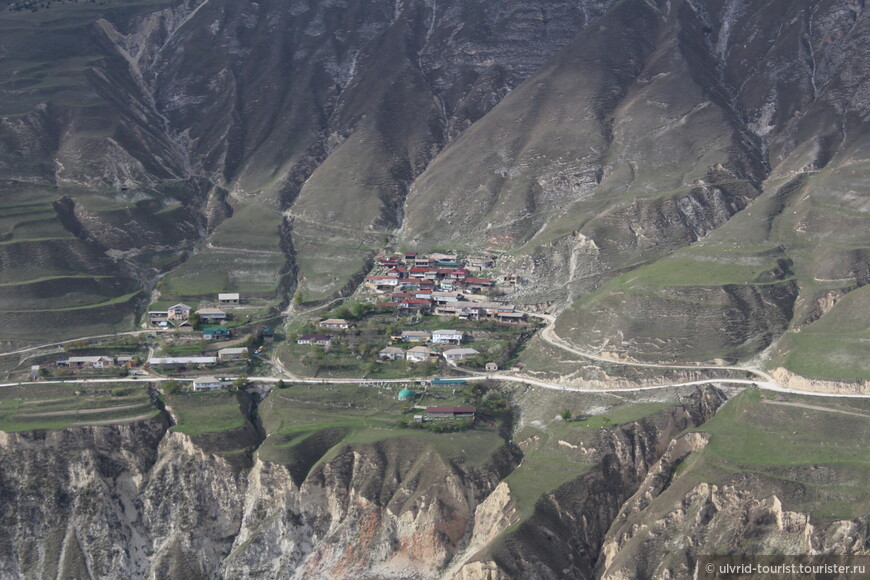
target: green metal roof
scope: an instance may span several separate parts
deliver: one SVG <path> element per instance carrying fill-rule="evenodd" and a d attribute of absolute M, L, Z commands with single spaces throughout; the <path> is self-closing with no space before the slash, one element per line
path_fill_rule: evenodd
<path fill-rule="evenodd" d="M 205 328 L 203 331 L 204 334 L 225 334 L 223 333 L 229 334 L 228 330 L 224 328 Z"/>
<path fill-rule="evenodd" d="M 398 397 L 401 399 L 411 398 L 415 396 L 415 392 L 409 389 L 405 388 L 399 392 Z"/>

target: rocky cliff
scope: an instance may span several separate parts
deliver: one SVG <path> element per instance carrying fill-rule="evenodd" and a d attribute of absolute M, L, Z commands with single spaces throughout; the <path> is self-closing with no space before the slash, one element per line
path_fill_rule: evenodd
<path fill-rule="evenodd" d="M 333 458 L 318 466 L 298 485 L 287 467 L 255 460 L 244 465 L 204 451 L 189 436 L 169 431 L 163 421 L 117 426 L 103 426 L 44 433 L 0 434 L 1 487 L 3 494 L 0 574 L 5 578 L 89 577 L 94 578 L 351 577 L 431 577 L 463 546 L 472 527 L 475 508 L 511 469 L 511 453 L 500 452 L 482 469 L 462 470 L 448 463 L 430 447 L 400 438 L 339 449 Z"/>
<path fill-rule="evenodd" d="M 300 481 L 289 466 L 206 451 L 195 438 L 172 431 L 164 420 L 124 425 L 74 428 L 52 432 L 0 433 L 0 488 L 3 492 L 0 573 L 3 577 L 180 578 L 252 577 L 287 578 L 431 577 L 447 569 L 449 577 L 470 578 L 487 568 L 515 577 L 532 573 L 555 577 L 592 573 L 608 527 L 680 430 L 703 423 L 721 403 L 720 393 L 710 390 L 684 399 L 684 405 L 633 423 L 600 431 L 591 460 L 596 467 L 539 499 L 533 514 L 504 536 L 519 519 L 510 488 L 503 480 L 517 464 L 507 445 L 477 467 L 447 461 L 434 447 L 420 439 L 396 436 L 368 444 L 339 445 Z"/>

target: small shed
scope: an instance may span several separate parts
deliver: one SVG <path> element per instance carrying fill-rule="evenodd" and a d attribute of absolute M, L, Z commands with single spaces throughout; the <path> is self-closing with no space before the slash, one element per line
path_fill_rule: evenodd
<path fill-rule="evenodd" d="M 223 306 L 232 305 L 240 305 L 240 293 L 218 293 L 218 300 L 219 304 Z"/>
<path fill-rule="evenodd" d="M 416 396 L 415 392 L 407 388 L 405 388 L 399 392 L 397 397 L 399 401 L 405 401 L 412 400 Z"/>

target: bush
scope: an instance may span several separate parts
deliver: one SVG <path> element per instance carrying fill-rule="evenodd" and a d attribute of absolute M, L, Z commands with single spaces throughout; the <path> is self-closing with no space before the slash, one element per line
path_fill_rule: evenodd
<path fill-rule="evenodd" d="M 163 389 L 165 393 L 170 395 L 175 394 L 181 390 L 181 385 L 178 381 L 171 380 L 163 382 Z"/>

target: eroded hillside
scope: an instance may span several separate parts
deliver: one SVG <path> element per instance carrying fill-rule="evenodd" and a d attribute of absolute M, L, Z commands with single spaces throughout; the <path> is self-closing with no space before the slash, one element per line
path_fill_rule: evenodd
<path fill-rule="evenodd" d="M 153 1 L 131 5 L 58 5 L 49 10 L 3 12 L 0 61 L 6 74 L 0 120 L 3 300 L 21 302 L 0 312 L 7 344 L 126 328 L 151 298 L 194 301 L 221 291 L 240 291 L 264 304 L 315 303 L 351 292 L 384 244 L 416 249 L 484 249 L 501 253 L 500 270 L 521 276 L 513 301 L 562 312 L 558 331 L 582 346 L 646 360 L 744 360 L 767 350 L 773 364 L 823 379 L 866 376 L 866 363 L 851 354 L 842 373 L 822 340 L 797 334 L 805 327 L 823 330 L 830 307 L 857 312 L 860 296 L 841 301 L 868 282 L 867 192 L 868 26 L 862 3 L 822 2 L 543 2 L 266 2 L 242 4 L 220 0 Z M 33 42 L 39 35 L 57 39 L 44 45 Z M 48 294 L 55 302 L 31 302 Z"/>
<path fill-rule="evenodd" d="M 0 412 L 0 485 L 5 501 L 0 504 L 0 575 L 12 578 L 92 577 L 97 578 L 384 578 L 505 578 L 690 577 L 700 555 L 735 550 L 747 553 L 867 553 L 867 453 L 861 443 L 870 423 L 866 403 L 830 399 L 779 398 L 749 390 L 726 402 L 726 393 L 715 387 L 674 389 L 651 394 L 595 395 L 511 388 L 508 392 L 515 410 L 512 437 L 482 420 L 471 430 L 449 434 L 403 429 L 373 419 L 379 410 L 398 405 L 393 397 L 370 386 L 294 385 L 272 391 L 259 401 L 245 393 L 177 393 L 163 397 L 167 412 L 130 407 L 130 397 L 144 397 L 143 386 L 126 385 L 123 398 L 101 386 L 43 385 L 4 391 Z M 795 420 L 816 425 L 812 432 L 793 432 Z M 558 415 L 566 406 L 574 415 L 568 422 Z M 98 405 L 100 414 L 71 410 Z"/>

